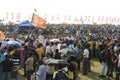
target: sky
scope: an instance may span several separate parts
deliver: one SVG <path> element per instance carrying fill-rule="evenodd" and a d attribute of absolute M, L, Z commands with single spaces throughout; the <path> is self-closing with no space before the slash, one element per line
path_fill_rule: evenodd
<path fill-rule="evenodd" d="M 83 16 L 94 16 L 92 17 L 97 18 L 99 16 L 109 17 L 108 16 L 114 17 L 118 17 L 118 18 L 120 17 L 120 13 L 119 9 L 120 7 L 119 3 L 120 1 L 118 0 L 0 0 L 0 16 L 1 18 L 5 18 L 6 17 L 6 13 L 12 14 L 13 12 L 14 14 L 14 16 L 18 14 L 16 13 L 21 13 L 22 15 L 22 19 L 28 19 L 29 16 L 33 14 L 34 9 L 37 9 L 38 14 L 43 17 L 45 15 L 47 15 L 47 20 L 48 18 L 50 22 L 50 18 L 52 15 L 57 16 L 63 17 L 65 15 L 70 16 L 68 15 L 80 17 Z"/>

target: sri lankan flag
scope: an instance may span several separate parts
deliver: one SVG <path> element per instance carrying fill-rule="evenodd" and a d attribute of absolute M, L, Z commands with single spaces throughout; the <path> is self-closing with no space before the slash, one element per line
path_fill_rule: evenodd
<path fill-rule="evenodd" d="M 31 23 L 32 23 L 36 26 L 40 28 L 46 28 L 46 20 L 42 18 L 38 15 L 34 13 L 33 12 Z"/>

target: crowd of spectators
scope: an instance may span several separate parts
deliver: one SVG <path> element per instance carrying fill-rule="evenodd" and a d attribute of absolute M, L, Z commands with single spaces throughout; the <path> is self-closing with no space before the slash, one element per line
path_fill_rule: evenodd
<path fill-rule="evenodd" d="M 120 26 L 118 25 L 111 25 L 105 24 L 101 25 L 97 25 L 81 24 L 82 25 L 76 24 L 47 24 L 47 28 L 46 29 L 42 29 L 35 27 L 33 30 L 32 28 L 29 34 L 29 28 L 21 28 L 16 25 L 12 25 L 0 26 L 0 30 L 6 35 L 6 39 L 3 41 L 1 41 L 1 52 L 0 50 L 1 56 L 1 61 L 0 66 L 4 66 L 3 61 L 7 59 L 8 61 L 8 54 L 10 59 L 15 59 L 15 58 L 20 60 L 20 68 L 24 70 L 24 76 L 28 79 L 26 80 L 30 80 L 30 77 L 35 71 L 36 75 L 36 79 L 39 80 L 57 80 L 58 76 L 58 74 L 61 74 L 61 70 L 66 76 L 63 77 L 67 77 L 71 80 L 75 80 L 76 79 L 78 70 L 82 70 L 83 75 L 87 75 L 89 71 L 90 73 L 91 71 L 91 62 L 93 58 L 97 58 L 100 62 L 102 67 L 101 70 L 99 77 L 105 77 L 113 79 L 113 71 L 117 72 L 116 73 L 116 80 L 119 80 L 119 76 L 120 70 L 119 71 L 120 61 L 120 54 L 119 56 L 120 50 Z M 9 41 L 8 38 L 13 38 L 17 41 L 18 39 L 22 41 L 21 43 L 21 47 L 19 48 L 15 46 L 9 49 L 5 46 L 3 48 L 2 43 L 5 41 Z M 60 66 L 50 66 L 45 63 L 53 59 L 61 59 L 66 61 L 70 64 L 66 67 Z M 68 49 L 72 50 L 74 52 L 74 56 L 72 55 L 70 56 L 66 55 L 72 53 L 63 51 Z M 54 39 L 54 38 L 59 40 L 61 41 L 51 42 L 50 39 Z M 107 66 L 107 76 L 105 76 L 105 69 Z M 46 42 L 45 43 L 41 42 L 40 36 L 42 36 L 42 40 Z M 12 64 L 8 67 L 12 69 L 13 65 Z M 1 76 L 3 80 L 4 80 L 4 76 Z M 1 70 L 2 73 L 7 73 L 5 72 Z M 80 64 L 82 62 L 82 69 Z M 6 55 L 7 53 L 7 56 L 3 56 Z M 67 78 L 64 79 L 67 80 Z M 9 72 L 11 71 L 6 71 Z"/>

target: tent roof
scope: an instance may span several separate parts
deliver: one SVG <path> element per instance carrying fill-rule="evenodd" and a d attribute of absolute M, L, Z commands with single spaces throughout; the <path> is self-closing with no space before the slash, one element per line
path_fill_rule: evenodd
<path fill-rule="evenodd" d="M 35 26 L 28 20 L 26 20 L 18 24 L 19 27 L 29 27 L 34 28 Z"/>

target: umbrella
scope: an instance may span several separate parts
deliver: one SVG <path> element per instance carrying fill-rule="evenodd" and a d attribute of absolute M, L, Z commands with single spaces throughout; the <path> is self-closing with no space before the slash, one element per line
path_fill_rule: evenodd
<path fill-rule="evenodd" d="M 50 42 L 61 42 L 60 39 L 56 38 L 52 39 L 51 38 Z"/>
<path fill-rule="evenodd" d="M 64 48 L 59 51 L 59 52 L 63 54 L 68 54 L 75 55 L 75 53 L 72 49 L 68 48 Z"/>
<path fill-rule="evenodd" d="M 6 44 L 7 48 L 11 47 L 14 48 L 12 47 L 17 46 L 19 49 L 21 45 L 22 44 L 16 41 L 8 41 Z"/>
<path fill-rule="evenodd" d="M 68 62 L 72 56 L 75 57 L 76 57 L 76 55 L 74 51 L 72 49 L 68 48 L 63 48 L 65 49 L 61 49 L 59 52 L 61 53 L 61 56 L 62 58 L 67 60 Z"/>
<path fill-rule="evenodd" d="M 48 65 L 55 66 L 59 65 L 62 66 L 68 66 L 70 64 L 68 62 L 60 59 L 51 59 L 53 60 L 46 61 L 44 62 Z"/>

